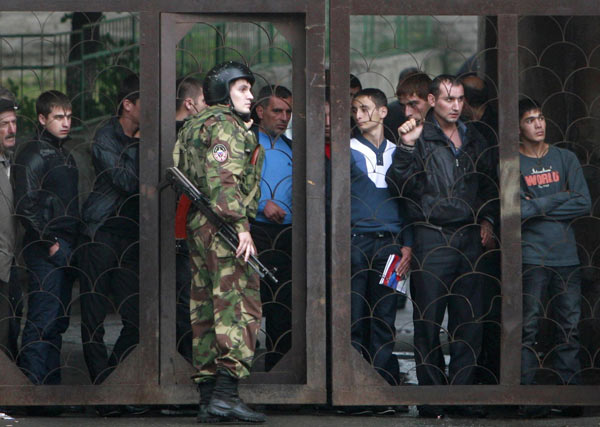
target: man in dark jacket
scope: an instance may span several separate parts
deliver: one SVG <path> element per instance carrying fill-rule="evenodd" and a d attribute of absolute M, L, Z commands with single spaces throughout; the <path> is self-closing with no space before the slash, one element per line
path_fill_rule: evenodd
<path fill-rule="evenodd" d="M 84 355 L 92 383 L 100 384 L 133 349 L 139 341 L 139 247 L 139 167 L 138 162 L 139 142 L 135 135 L 139 127 L 140 102 L 139 97 L 139 81 L 137 75 L 130 75 L 123 80 L 120 87 L 118 116 L 113 118 L 96 132 L 92 149 L 92 158 L 96 176 L 93 189 L 83 207 L 82 216 L 86 226 L 85 233 L 91 240 L 83 250 L 81 285 L 82 339 Z M 120 314 L 123 326 L 109 358 L 104 341 L 104 321 L 110 306 L 114 302 L 114 306 L 110 311 L 115 310 Z"/>
<path fill-rule="evenodd" d="M 14 188 L 15 210 L 25 229 L 23 256 L 29 272 L 28 302 L 27 319 L 22 335 L 21 350 L 18 357 L 18 365 L 34 384 L 61 384 L 60 363 L 62 335 L 68 327 L 72 285 L 75 274 L 68 268 L 79 230 L 78 171 L 74 159 L 63 147 L 64 141 L 68 138 L 71 126 L 71 104 L 68 98 L 60 92 L 52 90 L 41 94 L 36 103 L 39 125 L 39 130 L 36 136 L 19 151 L 14 166 Z"/>
<path fill-rule="evenodd" d="M 484 143 L 479 133 L 459 120 L 464 101 L 463 85 L 452 76 L 442 74 L 432 81 L 428 97 L 431 108 L 424 123 L 412 118 L 399 127 L 401 141 L 387 175 L 399 193 L 407 202 L 409 214 L 414 222 L 414 251 L 415 265 L 411 281 L 411 294 L 413 299 L 414 341 L 419 385 L 460 384 L 471 384 L 481 343 L 481 326 L 477 321 L 481 315 L 481 282 L 474 265 L 484 246 L 493 239 L 492 224 L 495 212 L 491 202 L 497 198 L 492 166 L 483 153 Z M 446 308 L 448 308 L 448 331 L 451 359 L 447 378 L 439 332 Z M 444 416 L 442 408 L 421 405 L 419 412 L 421 416 Z M 456 409 L 463 415 L 483 415 L 478 408 L 463 407 Z"/>

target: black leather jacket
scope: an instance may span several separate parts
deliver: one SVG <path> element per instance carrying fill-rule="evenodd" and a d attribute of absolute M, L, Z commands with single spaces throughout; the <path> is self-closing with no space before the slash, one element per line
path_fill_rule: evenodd
<path fill-rule="evenodd" d="M 440 128 L 436 125 L 432 110 L 429 111 L 421 135 L 412 151 L 401 145 L 394 153 L 393 162 L 387 173 L 388 183 L 392 188 L 396 188 L 401 196 L 407 199 L 406 205 L 412 221 L 429 223 L 438 226 L 458 226 L 486 219 L 493 223 L 497 215 L 498 201 L 498 190 L 495 183 L 496 171 L 490 150 L 486 150 L 487 143 L 472 125 L 462 125 L 466 131 L 462 135 L 462 147 L 457 157 L 454 153 L 451 143 Z"/>
<path fill-rule="evenodd" d="M 96 175 L 93 190 L 84 204 L 82 211 L 82 218 L 86 225 L 84 233 L 90 237 L 111 218 L 113 227 L 121 227 L 124 233 L 137 234 L 137 223 L 139 219 L 139 139 L 126 136 L 116 116 L 96 132 L 92 149 L 92 159 Z M 117 232 L 114 228 L 110 231 Z"/>
<path fill-rule="evenodd" d="M 40 130 L 35 138 L 20 147 L 13 167 L 15 210 L 25 228 L 25 242 L 44 240 L 52 244 L 60 237 L 72 243 L 76 241 L 79 228 L 78 169 L 72 156 L 66 152 L 62 145 L 65 140 L 60 140 L 48 132 Z"/>

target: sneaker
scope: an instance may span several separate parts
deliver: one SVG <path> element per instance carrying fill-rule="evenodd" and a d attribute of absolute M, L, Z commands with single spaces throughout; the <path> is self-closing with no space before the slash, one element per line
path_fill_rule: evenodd
<path fill-rule="evenodd" d="M 429 405 L 417 405 L 418 412 L 420 417 L 425 418 L 441 419 L 445 417 L 445 412 L 443 408 L 439 406 Z"/>
<path fill-rule="evenodd" d="M 485 418 L 488 414 L 484 407 L 476 405 L 459 405 L 455 406 L 450 406 L 446 408 L 446 413 L 459 417 L 470 418 Z"/>
<path fill-rule="evenodd" d="M 115 405 L 103 405 L 99 406 L 96 406 L 95 409 L 98 416 L 103 417 L 117 417 L 121 415 L 121 411 L 119 407 Z"/>
<path fill-rule="evenodd" d="M 151 409 L 149 405 L 124 405 L 122 408 L 122 412 L 123 414 L 132 415 L 142 415 L 150 411 L 150 409 Z"/>
<path fill-rule="evenodd" d="M 519 416 L 532 419 L 537 418 L 544 418 L 549 417 L 551 412 L 551 408 L 547 406 L 535 405 L 520 405 L 518 412 Z"/>
<path fill-rule="evenodd" d="M 560 406 L 562 407 L 557 407 L 552 410 L 558 412 L 559 416 L 566 417 L 579 417 L 583 416 L 584 411 L 584 407 L 582 406 Z"/>
<path fill-rule="evenodd" d="M 349 415 L 359 416 L 364 415 L 373 415 L 374 412 L 372 407 L 368 406 L 351 406 L 344 408 L 344 412 Z"/>
<path fill-rule="evenodd" d="M 391 416 L 396 414 L 396 409 L 392 406 L 386 406 L 384 407 L 374 407 L 373 410 L 374 414 L 380 416 Z"/>

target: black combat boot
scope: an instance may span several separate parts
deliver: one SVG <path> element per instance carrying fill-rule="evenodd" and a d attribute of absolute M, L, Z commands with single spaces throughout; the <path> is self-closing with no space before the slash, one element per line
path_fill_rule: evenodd
<path fill-rule="evenodd" d="M 197 423 L 215 423 L 221 420 L 219 417 L 211 415 L 207 412 L 207 408 L 211 399 L 215 385 L 215 381 L 216 380 L 212 379 L 198 384 L 198 390 L 200 394 L 199 407 L 197 418 Z"/>
<path fill-rule="evenodd" d="M 208 413 L 219 417 L 230 418 L 247 422 L 260 423 L 265 422 L 266 418 L 264 414 L 252 410 L 241 400 L 238 394 L 238 379 L 231 376 L 226 372 L 219 370 L 217 376 L 216 385 L 211 399 L 207 409 Z"/>

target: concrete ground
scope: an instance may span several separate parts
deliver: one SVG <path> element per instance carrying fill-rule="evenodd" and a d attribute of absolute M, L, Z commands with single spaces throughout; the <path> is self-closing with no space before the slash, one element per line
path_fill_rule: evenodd
<path fill-rule="evenodd" d="M 307 427 L 329 427 L 333 426 L 356 427 L 371 426 L 375 427 L 394 426 L 478 426 L 489 427 L 496 426 L 561 427 L 570 426 L 583 427 L 600 426 L 600 416 L 593 416 L 577 418 L 563 418 L 555 417 L 538 420 L 525 420 L 514 418 L 508 418 L 498 409 L 496 414 L 485 419 L 448 418 L 437 420 L 421 419 L 415 416 L 415 408 L 408 414 L 382 417 L 338 415 L 333 411 L 319 411 L 312 409 L 303 409 L 298 411 L 288 412 L 270 410 L 266 411 L 268 418 L 264 426 Z M 179 416 L 164 416 L 156 412 L 149 415 L 135 417 L 107 418 L 96 417 L 91 414 L 71 414 L 53 418 L 22 416 L 18 415 L 8 416 L 0 414 L 0 427 L 76 427 L 83 426 L 106 427 L 159 427 L 198 426 L 193 415 Z"/>

